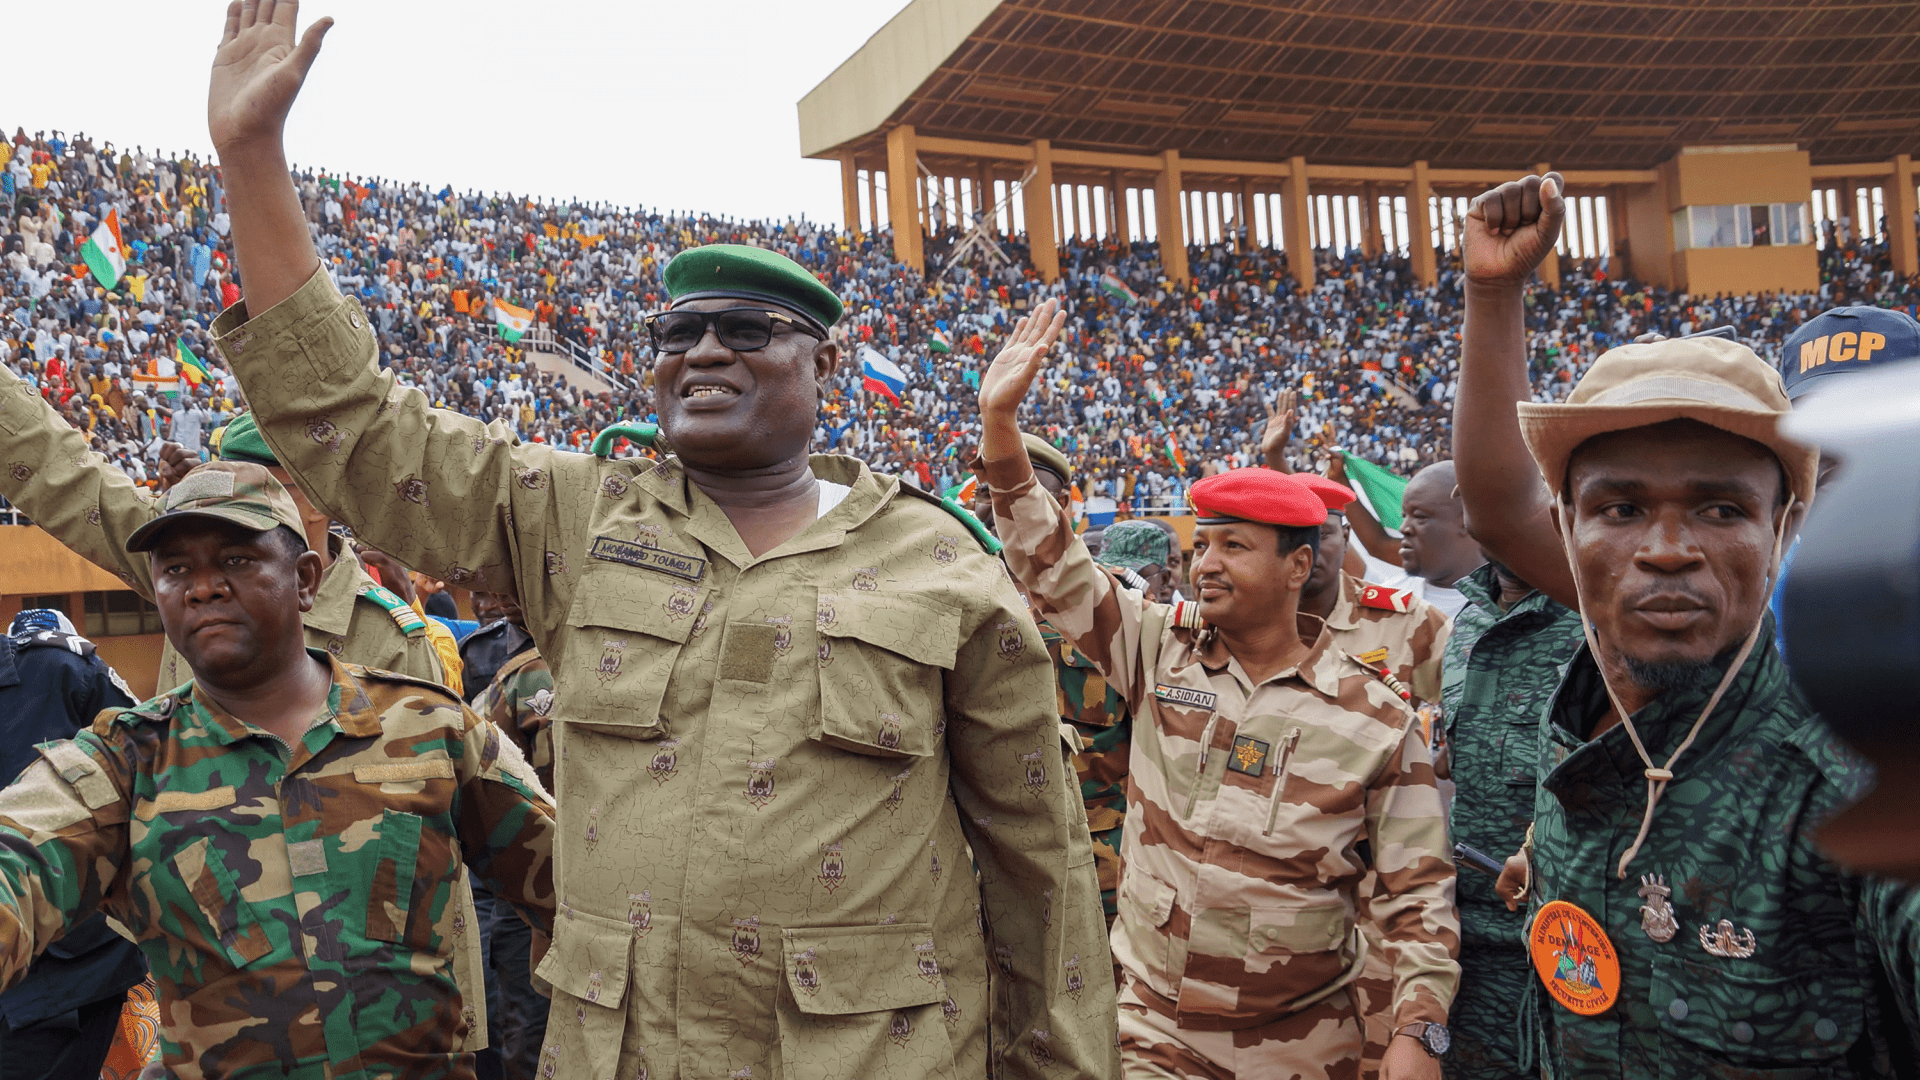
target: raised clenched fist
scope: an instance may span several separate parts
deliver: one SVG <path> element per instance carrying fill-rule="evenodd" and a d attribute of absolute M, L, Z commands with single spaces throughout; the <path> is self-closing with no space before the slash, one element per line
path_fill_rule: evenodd
<path fill-rule="evenodd" d="M 1525 283 L 1557 243 L 1564 214 L 1564 180 L 1556 171 L 1543 176 L 1531 175 L 1501 185 L 1475 198 L 1466 216 L 1464 246 L 1465 269 L 1469 283 L 1482 286 L 1519 287 Z"/>

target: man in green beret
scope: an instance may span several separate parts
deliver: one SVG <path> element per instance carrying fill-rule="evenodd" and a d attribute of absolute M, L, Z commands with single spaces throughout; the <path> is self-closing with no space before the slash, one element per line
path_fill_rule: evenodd
<path fill-rule="evenodd" d="M 296 42 L 292 3 L 232 8 L 215 64 L 209 109 L 247 294 L 215 324 L 219 345 L 245 387 L 266 440 L 315 503 L 406 564 L 459 586 L 514 593 L 552 674 L 555 777 L 561 801 L 554 944 L 536 971 L 554 990 L 540 1073 L 547 1078 L 894 1076 L 1107 1077 L 1117 1072 L 1116 1005 L 1084 811 L 1066 761 L 1045 653 L 1017 592 L 966 516 L 850 458 L 808 454 L 820 402 L 842 357 L 830 334 L 841 303 L 807 270 L 772 251 L 718 244 L 681 253 L 664 273 L 671 309 L 648 317 L 663 452 L 657 460 L 601 458 L 518 441 L 508 428 L 439 410 L 377 368 L 377 339 L 360 305 L 339 295 L 320 266 L 286 165 L 280 130 L 326 24 Z"/>

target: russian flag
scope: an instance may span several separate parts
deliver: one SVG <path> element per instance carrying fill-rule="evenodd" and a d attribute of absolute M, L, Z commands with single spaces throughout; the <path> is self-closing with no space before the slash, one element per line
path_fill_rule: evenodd
<path fill-rule="evenodd" d="M 870 347 L 863 347 L 860 352 L 864 379 L 864 390 L 883 395 L 897 404 L 906 385 L 906 376 L 900 368 L 878 351 Z"/>

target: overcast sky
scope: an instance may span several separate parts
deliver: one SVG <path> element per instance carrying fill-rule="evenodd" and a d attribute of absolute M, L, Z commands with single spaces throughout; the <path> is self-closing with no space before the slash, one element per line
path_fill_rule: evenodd
<path fill-rule="evenodd" d="M 831 0 L 809 3 L 727 0 L 450 4 L 403 0 L 306 0 L 301 26 L 325 14 L 337 20 L 288 124 L 289 158 L 298 164 L 430 183 L 755 218 L 798 216 L 840 222 L 838 163 L 800 158 L 796 102 L 904 6 L 905 0 Z M 118 144 L 210 152 L 205 123 L 207 73 L 224 16 L 225 0 L 93 0 L 89 4 L 31 3 L 8 5 L 6 60 L 0 62 L 0 126 L 80 132 Z"/>

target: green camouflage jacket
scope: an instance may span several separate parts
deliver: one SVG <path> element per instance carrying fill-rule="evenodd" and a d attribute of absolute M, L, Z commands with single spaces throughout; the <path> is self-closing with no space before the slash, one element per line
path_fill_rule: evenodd
<path fill-rule="evenodd" d="M 1117 913 L 1116 897 L 1120 876 L 1120 851 L 1127 809 L 1126 790 L 1133 725 L 1131 713 L 1123 697 L 1109 685 L 1092 662 L 1043 621 L 1042 638 L 1055 669 L 1061 718 L 1074 732 L 1079 743 L 1074 758 L 1092 839 L 1105 915 L 1110 926 Z"/>
<path fill-rule="evenodd" d="M 1674 771 L 1644 846 L 1622 879 L 1616 864 L 1637 833 L 1646 803 L 1644 767 L 1621 724 L 1588 741 L 1584 735 L 1609 707 L 1592 655 L 1581 645 L 1541 727 L 1541 784 L 1536 801 L 1533 904 L 1569 900 L 1601 923 L 1618 956 L 1622 982 L 1617 1003 L 1597 1016 L 1579 1017 L 1540 992 L 1553 1075 L 1565 1078 L 1877 1077 L 1889 1074 L 1878 1028 L 1885 1017 L 1874 992 L 1875 947 L 1860 932 L 1858 881 L 1823 858 L 1812 839 L 1816 826 L 1864 790 L 1871 768 L 1839 742 L 1804 702 L 1775 649 L 1770 617 L 1755 651 Z M 1664 765 L 1698 716 L 1720 673 L 1701 688 L 1666 693 L 1633 718 L 1653 760 Z"/>
<path fill-rule="evenodd" d="M 471 1077 L 454 966 L 454 938 L 470 933 L 452 889 L 462 863 L 543 930 L 551 926 L 553 813 L 517 752 L 441 687 L 330 660 L 334 676 L 327 711 L 293 747 L 222 712 L 190 683 L 131 710 L 105 712 L 74 740 L 42 744 L 40 759 L 0 794 L 0 987 L 17 980 L 40 951 L 97 908 L 129 926 L 144 950 L 159 988 L 163 1061 L 170 1075 L 185 1077 L 294 1076 L 306 1078 Z"/>
<path fill-rule="evenodd" d="M 1502 613 L 1498 605 L 1499 583 L 1491 563 L 1480 567 L 1454 585 L 1469 601 L 1455 618 L 1443 661 L 1442 698 L 1455 794 L 1449 813 L 1450 836 L 1501 861 L 1520 849 L 1534 814 L 1540 719 L 1582 635 L 1577 614 L 1534 590 Z M 1519 950 L 1524 944 L 1524 916 L 1509 912 L 1493 890 L 1493 879 L 1477 873 L 1461 874 L 1456 893 L 1465 946 L 1505 945 Z"/>
<path fill-rule="evenodd" d="M 500 669 L 475 706 L 475 710 L 513 738 L 550 794 L 554 790 L 551 716 L 555 705 L 554 682 L 550 669 L 536 648 L 529 648 L 512 657 Z"/>

